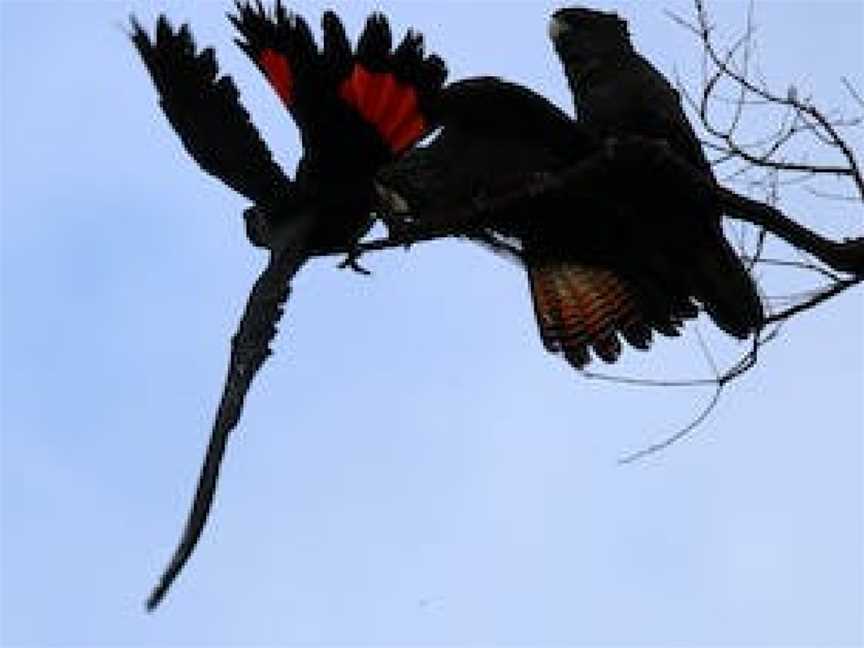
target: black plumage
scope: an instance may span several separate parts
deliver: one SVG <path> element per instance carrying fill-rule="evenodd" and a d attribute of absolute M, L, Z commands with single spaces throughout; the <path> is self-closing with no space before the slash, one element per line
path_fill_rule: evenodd
<path fill-rule="evenodd" d="M 565 8 L 555 12 L 550 20 L 549 35 L 564 68 L 573 97 L 578 121 L 601 137 L 635 134 L 664 140 L 690 163 L 711 174 L 711 169 L 699 141 L 682 109 L 678 92 L 654 66 L 633 48 L 626 22 L 615 14 L 583 8 Z"/>
<path fill-rule="evenodd" d="M 580 118 L 577 122 L 529 89 L 489 77 L 470 79 L 442 88 L 447 70 L 439 58 L 425 54 L 421 35 L 410 31 L 395 48 L 388 23 L 381 14 L 372 14 L 353 49 L 337 16 L 330 11 L 322 16 L 323 45 L 319 48 L 306 22 L 277 3 L 269 14 L 260 4 L 238 3 L 232 21 L 241 35 L 237 42 L 265 76 L 299 127 L 304 151 L 292 181 L 278 168 L 240 103 L 231 77 L 220 76 L 212 50 L 197 51 L 187 25 L 176 30 L 160 16 L 153 39 L 133 20 L 132 39 L 158 89 L 160 105 L 192 158 L 205 170 L 254 202 L 246 214 L 249 239 L 270 251 L 270 261 L 255 284 L 232 342 L 228 373 L 191 512 L 181 542 L 147 605 L 157 605 L 191 554 L 207 518 L 228 434 L 237 424 L 252 378 L 268 356 L 293 276 L 311 255 L 350 248 L 368 230 L 374 214 L 389 214 L 388 223 L 422 230 L 460 233 L 517 258 L 527 271 L 540 332 L 546 348 L 582 368 L 593 356 L 612 363 L 621 354 L 622 342 L 647 350 L 654 333 L 677 336 L 685 320 L 696 316 L 698 300 L 722 329 L 742 338 L 761 323 L 761 309 L 752 282 L 721 234 L 717 204 L 711 183 L 692 173 L 691 166 L 711 179 L 692 130 L 664 132 L 665 108 L 658 111 L 660 127 L 618 128 L 593 99 L 579 98 L 592 87 L 581 77 L 574 82 Z M 413 145 L 440 125 L 442 129 L 427 147 Z M 581 181 L 572 185 L 559 179 L 577 166 Z M 581 60 L 578 48 L 560 50 L 564 59 Z M 615 74 L 600 86 L 615 92 Z"/>
<path fill-rule="evenodd" d="M 622 340 L 639 349 L 649 348 L 653 331 L 669 336 L 678 335 L 685 320 L 695 317 L 705 292 L 700 287 L 703 258 L 692 251 L 706 249 L 704 256 L 713 260 L 717 248 L 727 245 L 713 225 L 717 199 L 708 184 L 670 161 L 666 147 L 629 135 L 610 142 L 584 122 L 573 120 L 542 97 L 524 87 L 489 77 L 463 80 L 446 87 L 439 105 L 442 130 L 428 146 L 420 147 L 378 173 L 382 200 L 395 211 L 412 212 L 425 229 L 458 230 L 479 242 L 516 255 L 527 271 L 541 336 L 548 350 L 562 353 L 573 366 L 584 367 L 593 355 L 609 363 L 619 358 Z M 584 166 L 579 186 L 551 187 L 545 180 L 575 165 Z M 491 221 L 476 217 L 486 201 L 510 194 L 522 196 L 492 211 Z M 718 258 L 744 273 L 739 261 L 721 253 Z M 709 309 L 709 314 L 725 329 L 724 315 Z M 478 204 L 478 209 L 466 215 L 465 204 Z M 469 218 L 462 224 L 452 219 Z"/>
<path fill-rule="evenodd" d="M 213 48 L 196 51 L 188 24 L 175 31 L 165 16 L 159 16 L 153 42 L 136 20 L 132 18 L 132 39 L 155 84 L 163 111 L 189 154 L 201 168 L 253 202 L 263 205 L 274 206 L 293 192 L 290 180 L 274 161 L 270 151 L 251 122 L 248 114 L 239 101 L 239 92 L 230 76 L 220 76 Z"/>
<path fill-rule="evenodd" d="M 290 280 L 310 256 L 329 250 L 350 248 L 371 226 L 374 195 L 372 180 L 380 165 L 393 161 L 435 125 L 430 109 L 447 71 L 441 59 L 423 54 L 422 39 L 411 31 L 394 51 L 386 18 L 379 14 L 371 15 L 355 52 L 337 16 L 329 11 L 323 16 L 324 46 L 319 49 L 306 23 L 277 2 L 271 14 L 259 4 L 237 3 L 237 14 L 230 18 L 242 36 L 237 42 L 265 74 L 299 127 L 304 151 L 293 182 L 281 171 L 240 103 L 237 89 L 229 76 L 220 76 L 212 48 L 198 52 L 187 24 L 175 30 L 163 15 L 158 19 L 153 40 L 133 17 L 131 38 L 155 84 L 162 109 L 186 149 L 200 167 L 255 203 L 246 213 L 249 240 L 270 250 L 270 260 L 252 289 L 232 343 L 227 376 L 188 521 L 174 555 L 147 602 L 148 610 L 156 607 L 194 550 L 209 512 L 228 435 L 237 424 L 252 379 L 271 352 L 270 346 L 290 290 Z"/>
<path fill-rule="evenodd" d="M 663 75 L 633 48 L 626 22 L 617 15 L 584 8 L 565 8 L 555 12 L 550 22 L 550 37 L 566 72 L 579 123 L 602 138 L 636 135 L 666 142 L 673 151 L 716 183 L 711 167 L 682 107 L 679 94 Z M 682 257 L 688 257 L 686 281 L 690 289 L 718 325 L 732 335 L 743 339 L 761 326 L 764 316 L 761 302 L 752 279 L 722 234 L 720 207 L 712 203 L 710 213 L 693 213 L 689 226 L 695 229 L 679 252 Z"/>

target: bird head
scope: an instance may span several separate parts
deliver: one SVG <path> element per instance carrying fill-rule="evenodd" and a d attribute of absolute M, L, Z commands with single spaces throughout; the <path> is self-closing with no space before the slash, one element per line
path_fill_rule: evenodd
<path fill-rule="evenodd" d="M 573 65 L 584 64 L 596 59 L 632 49 L 626 21 L 614 13 L 608 13 L 580 7 L 570 7 L 557 10 L 552 16 L 549 23 L 549 37 L 561 60 Z"/>

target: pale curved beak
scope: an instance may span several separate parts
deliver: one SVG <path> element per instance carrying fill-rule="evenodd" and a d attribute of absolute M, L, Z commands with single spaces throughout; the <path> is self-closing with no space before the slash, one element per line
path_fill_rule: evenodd
<path fill-rule="evenodd" d="M 562 36 L 570 29 L 566 22 L 554 16 L 550 18 L 548 26 L 548 34 L 550 39 L 553 43 L 557 43 Z"/>

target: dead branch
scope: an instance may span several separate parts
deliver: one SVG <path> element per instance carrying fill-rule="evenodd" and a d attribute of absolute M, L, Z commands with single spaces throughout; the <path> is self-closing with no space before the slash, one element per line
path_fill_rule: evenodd
<path fill-rule="evenodd" d="M 637 137 L 628 137 L 603 147 L 602 151 L 558 173 L 539 173 L 523 178 L 521 182 L 508 182 L 509 189 L 496 193 L 487 193 L 466 203 L 449 207 L 444 211 L 414 213 L 401 236 L 359 243 L 355 249 L 343 248 L 320 251 L 319 256 L 355 253 L 361 254 L 401 247 L 407 247 L 420 242 L 455 236 L 470 237 L 480 234 L 485 226 L 496 221 L 501 213 L 526 205 L 542 196 L 561 193 L 576 202 L 581 197 L 597 194 L 593 179 L 601 172 L 620 175 L 622 186 L 627 186 L 627 177 L 636 178 L 644 171 L 646 160 L 669 169 L 671 174 L 695 192 L 714 192 L 728 217 L 751 223 L 815 257 L 833 270 L 859 279 L 864 278 L 864 237 L 835 242 L 799 224 L 776 207 L 744 196 L 724 187 L 717 188 L 701 173 L 679 157 L 664 143 Z M 436 223 L 435 227 L 426 227 L 426 223 Z"/>
<path fill-rule="evenodd" d="M 848 118 L 831 115 L 792 85 L 783 93 L 770 89 L 762 79 L 754 79 L 752 74 L 755 31 L 752 4 L 748 14 L 743 34 L 724 49 L 715 38 L 716 29 L 711 19 L 705 0 L 694 0 L 694 18 L 688 19 L 673 15 L 675 21 L 696 36 L 704 56 L 704 78 L 701 90 L 697 94 L 680 87 L 683 98 L 695 111 L 710 138 L 705 144 L 718 154 L 721 162 L 744 162 L 747 169 L 773 170 L 814 177 L 832 175 L 847 179 L 853 183 L 860 200 L 864 201 L 864 176 L 851 146 L 842 133 L 846 129 L 861 126 L 863 114 Z M 741 138 L 741 124 L 761 123 L 775 124 L 775 131 L 760 140 L 748 142 Z M 801 151 L 807 151 L 808 142 L 836 158 L 838 162 L 808 160 L 805 153 L 794 154 L 793 143 Z M 859 108 L 864 109 L 860 94 L 848 79 L 842 78 L 842 83 Z M 714 108 L 732 106 L 732 115 L 723 123 Z M 753 113 L 753 109 L 772 111 L 771 115 Z M 731 92 L 723 94 L 727 86 Z"/>
<path fill-rule="evenodd" d="M 727 188 L 721 190 L 719 198 L 728 217 L 746 221 L 759 228 L 760 238 L 755 250 L 741 252 L 750 266 L 791 267 L 808 271 L 822 279 L 815 289 L 795 296 L 786 296 L 791 305 L 768 314 L 767 323 L 779 323 L 825 302 L 864 280 L 864 238 L 858 237 L 840 241 L 829 240 L 804 226 L 801 218 L 792 219 L 777 207 L 781 191 L 799 183 L 811 195 L 857 207 L 864 207 L 864 175 L 845 133 L 864 124 L 864 100 L 850 80 L 844 77 L 839 79 L 859 114 L 847 118 L 837 111 L 827 111 L 792 85 L 784 92 L 772 91 L 763 79 L 754 76 L 755 26 L 753 6 L 751 1 L 742 35 L 725 47 L 720 44 L 705 0 L 694 0 L 694 15 L 690 19 L 674 16 L 675 21 L 695 36 L 703 55 L 703 82 L 700 91 L 691 92 L 681 86 L 682 96 L 695 112 L 708 135 L 706 147 L 715 153 L 718 165 L 734 165 L 734 171 L 726 178 L 745 182 L 749 190 L 760 190 L 766 199 L 762 201 L 736 193 Z M 791 259 L 765 259 L 762 234 L 767 231 L 788 243 L 795 252 L 808 254 L 818 261 Z M 855 196 L 810 186 L 811 182 L 830 175 L 847 180 L 854 189 Z M 766 136 L 747 142 L 741 133 L 741 124 L 773 124 Z M 724 109 L 733 113 L 724 120 L 720 118 Z M 821 160 L 813 162 L 814 153 Z"/>
<path fill-rule="evenodd" d="M 812 255 L 836 271 L 857 274 L 864 274 L 864 238 L 848 239 L 842 242 L 832 241 L 806 228 L 787 216 L 777 208 L 736 193 L 726 188 L 721 188 L 719 194 L 724 210 L 729 217 L 746 221 L 763 228 L 797 248 Z"/>

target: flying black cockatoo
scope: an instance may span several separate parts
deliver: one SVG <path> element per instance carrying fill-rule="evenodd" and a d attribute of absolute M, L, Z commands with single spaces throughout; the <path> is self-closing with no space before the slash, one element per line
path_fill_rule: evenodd
<path fill-rule="evenodd" d="M 615 138 L 627 135 L 636 135 L 666 142 L 673 152 L 701 171 L 716 185 L 716 180 L 700 143 L 682 108 L 679 93 L 657 69 L 633 48 L 626 21 L 615 14 L 583 8 L 563 8 L 554 13 L 549 24 L 549 35 L 566 73 L 579 123 L 601 138 Z M 761 326 L 764 315 L 762 305 L 751 278 L 722 234 L 720 208 L 715 205 L 712 214 L 693 214 L 706 229 L 701 241 L 694 241 L 692 269 L 715 279 L 693 283 L 695 295 L 720 327 L 733 336 L 744 338 Z"/>
<path fill-rule="evenodd" d="M 752 279 L 723 236 L 713 176 L 672 89 L 658 73 L 634 53 L 617 18 L 613 32 L 606 28 L 608 15 L 582 10 L 563 10 L 555 14 L 550 31 L 568 69 L 579 113 L 576 121 L 529 89 L 491 77 L 462 80 L 445 88 L 438 106 L 442 130 L 428 146 L 418 148 L 378 173 L 379 193 L 392 212 L 411 212 L 421 221 L 445 220 L 468 202 L 493 217 L 469 222 L 464 234 L 486 244 L 515 254 L 527 270 L 539 330 L 546 350 L 562 354 L 573 367 L 584 368 L 593 355 L 613 363 L 621 353 L 621 338 L 637 349 L 648 349 L 655 331 L 668 336 L 678 336 L 685 320 L 697 317 L 700 304 L 719 327 L 735 337 L 744 338 L 762 326 L 762 306 Z M 555 176 L 578 164 L 585 164 L 580 186 L 543 191 L 544 176 Z M 599 15 L 603 17 L 568 31 L 563 21 Z M 643 83 L 628 93 L 617 88 L 631 84 L 628 64 Z M 489 210 L 488 204 L 495 196 L 520 195 L 522 200 L 499 201 L 499 209 Z M 587 67 L 580 73 L 576 66 L 584 61 Z"/>
<path fill-rule="evenodd" d="M 197 50 L 187 24 L 175 30 L 164 16 L 159 17 L 153 39 L 133 17 L 131 37 L 156 86 L 161 107 L 188 152 L 203 169 L 254 203 L 245 213 L 248 236 L 253 243 L 270 249 L 270 261 L 253 287 L 232 343 L 227 376 L 191 511 L 179 545 L 146 605 L 151 610 L 158 604 L 190 556 L 206 522 L 228 434 L 236 426 L 251 380 L 268 355 L 293 275 L 312 255 L 351 248 L 371 226 L 374 199 L 373 178 L 379 167 L 398 158 L 434 127 L 434 102 L 448 72 L 440 57 L 425 55 L 422 36 L 412 31 L 394 48 L 388 22 L 382 14 L 372 14 L 353 49 L 337 16 L 329 11 L 322 16 L 323 45 L 319 48 L 302 17 L 288 13 L 278 0 L 274 11 L 266 13 L 261 4 L 237 3 L 235 15 L 228 15 L 240 34 L 237 43 L 263 73 L 292 116 L 301 133 L 303 154 L 292 182 L 278 166 L 241 105 L 232 79 L 219 73 L 212 49 Z"/>

